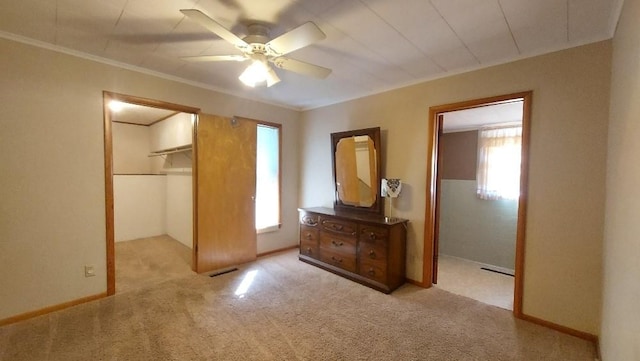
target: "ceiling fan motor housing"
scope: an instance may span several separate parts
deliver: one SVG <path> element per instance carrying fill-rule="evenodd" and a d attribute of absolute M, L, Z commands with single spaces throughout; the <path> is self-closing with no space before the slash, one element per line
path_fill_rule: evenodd
<path fill-rule="evenodd" d="M 269 29 L 266 25 L 258 23 L 252 23 L 247 26 L 248 35 L 242 39 L 249 44 L 257 43 L 259 44 L 263 44 L 267 43 L 270 39 L 269 38 Z"/>
<path fill-rule="evenodd" d="M 270 51 L 265 45 L 269 40 L 269 29 L 266 25 L 258 23 L 252 23 L 247 26 L 248 31 L 249 35 L 248 35 L 242 39 L 248 44 L 248 47 L 243 49 L 247 54 L 256 54 L 273 55 Z"/>

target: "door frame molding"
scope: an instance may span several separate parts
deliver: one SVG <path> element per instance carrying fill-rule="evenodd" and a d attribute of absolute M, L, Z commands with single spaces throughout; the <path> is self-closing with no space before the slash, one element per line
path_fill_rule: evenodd
<path fill-rule="evenodd" d="M 197 115 L 201 109 L 192 107 L 156 100 L 106 91 L 103 92 L 104 158 L 105 192 L 105 211 L 106 233 L 106 260 L 107 294 L 109 296 L 115 294 L 115 244 L 114 221 L 114 202 L 113 179 L 113 139 L 111 113 L 109 107 L 110 101 L 115 100 L 128 103 L 152 107 L 165 109 Z M 193 246 L 193 253 L 197 249 Z M 194 234 L 194 244 L 196 239 Z"/>
<path fill-rule="evenodd" d="M 437 259 L 435 253 L 435 248 L 437 244 L 435 237 L 437 219 L 436 214 L 439 190 L 437 189 L 438 169 L 438 146 L 440 127 L 438 116 L 443 113 L 485 106 L 517 99 L 523 99 L 523 105 L 521 159 L 520 194 L 518 209 L 515 264 L 514 301 L 513 310 L 514 315 L 519 318 L 523 318 L 522 304 L 524 277 L 524 258 L 525 246 L 526 212 L 528 193 L 529 153 L 531 113 L 532 91 L 521 92 L 430 107 L 429 112 L 429 121 L 427 138 L 432 143 L 428 149 L 427 160 L 426 204 L 425 215 L 424 243 L 423 258 L 423 277 L 422 286 L 427 288 L 433 286 L 434 269 Z"/>

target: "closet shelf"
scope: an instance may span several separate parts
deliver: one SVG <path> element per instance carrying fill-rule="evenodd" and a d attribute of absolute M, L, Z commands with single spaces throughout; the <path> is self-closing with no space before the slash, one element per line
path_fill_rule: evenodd
<path fill-rule="evenodd" d="M 165 155 L 183 152 L 190 151 L 191 151 L 192 147 L 192 145 L 188 144 L 190 145 L 179 146 L 181 147 L 170 148 L 152 152 L 148 155 L 148 157 L 152 157 Z"/>

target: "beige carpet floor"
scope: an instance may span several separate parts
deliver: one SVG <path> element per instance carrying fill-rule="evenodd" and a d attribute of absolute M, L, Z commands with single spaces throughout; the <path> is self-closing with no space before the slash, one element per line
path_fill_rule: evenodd
<path fill-rule="evenodd" d="M 514 319 L 511 312 L 435 288 L 425 289 L 406 284 L 388 296 L 299 261 L 296 252 L 290 251 L 262 258 L 244 266 L 237 271 L 211 278 L 205 275 L 189 275 L 0 328 L 0 360 L 324 360 L 594 360 L 594 345 L 586 341 L 526 322 Z"/>
<path fill-rule="evenodd" d="M 159 236 L 119 242 L 115 242 L 116 288 L 116 293 L 125 292 L 146 287 L 172 279 L 192 275 L 191 266 L 192 250 L 168 235 Z"/>

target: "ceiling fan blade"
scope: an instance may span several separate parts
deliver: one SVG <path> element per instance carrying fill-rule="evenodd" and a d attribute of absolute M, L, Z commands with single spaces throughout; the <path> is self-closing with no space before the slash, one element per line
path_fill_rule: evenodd
<path fill-rule="evenodd" d="M 297 60 L 284 57 L 279 57 L 271 60 L 277 67 L 304 75 L 314 77 L 319 79 L 323 79 L 327 77 L 333 70 L 326 68 Z"/>
<path fill-rule="evenodd" d="M 284 55 L 309 45 L 327 37 L 320 29 L 319 27 L 312 22 L 307 22 L 290 31 L 285 33 L 274 39 L 266 43 L 266 47 L 273 51 L 279 55 Z"/>
<path fill-rule="evenodd" d="M 242 55 L 207 55 L 203 56 L 196 56 L 180 57 L 180 59 L 193 62 L 200 62 L 221 61 L 236 61 L 240 62 L 248 60 L 248 58 Z"/>
<path fill-rule="evenodd" d="M 214 20 L 200 11 L 195 9 L 181 9 L 180 11 L 186 16 L 195 21 L 201 25 L 217 35 L 223 39 L 231 43 L 237 47 L 243 48 L 249 45 L 243 40 Z"/>

